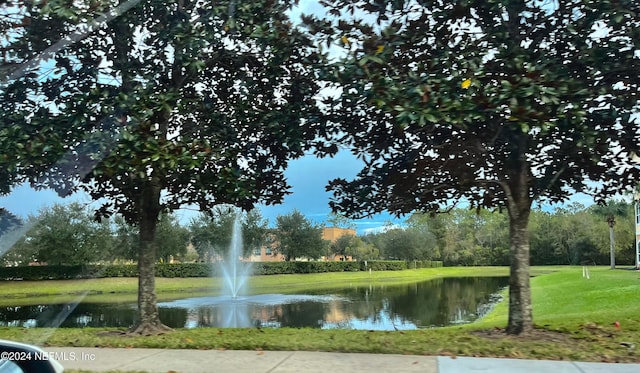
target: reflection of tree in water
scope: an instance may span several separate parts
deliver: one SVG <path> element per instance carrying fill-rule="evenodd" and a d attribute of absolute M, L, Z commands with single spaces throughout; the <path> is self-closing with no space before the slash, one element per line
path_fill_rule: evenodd
<path fill-rule="evenodd" d="M 162 320 L 164 324 L 172 328 L 184 328 L 186 324 L 188 317 L 188 310 L 183 308 L 159 308 L 158 310 L 160 319 Z M 135 311 L 135 315 L 136 321 L 138 313 L 136 312 Z"/>
<path fill-rule="evenodd" d="M 352 318 L 365 319 L 373 316 L 377 320 L 380 312 L 384 307 L 381 301 L 385 298 L 380 296 L 381 287 L 369 285 L 365 287 L 352 287 L 336 290 L 332 290 L 331 293 L 340 297 L 341 300 L 329 302 L 327 308 L 327 315 L 331 315 L 329 321 L 338 323 L 348 318 Z M 330 293 L 325 291 L 315 291 L 309 293 L 315 295 L 320 295 Z"/>
<path fill-rule="evenodd" d="M 422 326 L 441 325 L 475 320 L 479 316 L 478 312 L 486 309 L 485 304 L 491 301 L 491 296 L 508 283 L 508 278 L 448 278 L 414 284 L 415 290 L 390 296 L 390 312 L 398 315 L 404 319 L 419 320 Z"/>
<path fill-rule="evenodd" d="M 278 305 L 276 306 L 256 307 L 252 313 L 252 317 L 255 321 L 257 325 L 261 325 L 265 326 L 269 325 L 274 326 L 274 325 L 279 326 L 279 320 L 282 320 L 283 310 L 283 305 Z"/>
<path fill-rule="evenodd" d="M 116 304 L 106 304 L 82 303 L 77 305 L 73 304 L 36 305 L 5 307 L 0 307 L 0 325 L 23 325 L 27 324 L 34 327 L 47 327 L 52 326 L 63 327 L 130 327 L 137 314 L 136 308 L 124 308 L 120 305 Z"/>
<path fill-rule="evenodd" d="M 329 310 L 328 304 L 317 302 L 297 302 L 299 303 L 286 304 L 282 305 L 282 314 L 279 321 L 283 327 L 305 327 L 320 328 L 325 315 Z"/>
<path fill-rule="evenodd" d="M 213 327 L 220 324 L 221 320 L 220 321 L 219 313 L 217 308 L 209 307 L 201 307 L 197 309 L 197 322 L 198 326 L 203 327 Z"/>
<path fill-rule="evenodd" d="M 255 324 L 254 320 L 251 315 L 252 313 L 252 306 L 244 302 L 238 302 L 230 301 L 230 302 L 220 304 L 214 307 L 208 306 L 198 307 L 195 314 L 197 319 L 197 324 L 189 326 L 206 327 L 241 328 L 253 327 Z"/>
<path fill-rule="evenodd" d="M 490 296 L 509 283 L 507 278 L 478 277 L 468 278 L 452 278 L 438 279 L 401 286 L 355 287 L 338 291 L 341 296 L 361 300 L 343 304 L 345 312 L 359 319 L 368 319 L 374 322 L 379 322 L 384 312 L 392 319 L 397 318 L 404 322 L 414 323 L 419 326 L 439 326 L 458 322 L 474 320 L 477 316 L 478 311 L 487 312 L 486 304 L 491 301 Z"/>
<path fill-rule="evenodd" d="M 230 312 L 235 312 L 227 306 L 207 307 L 199 307 L 197 310 L 197 326 L 202 327 L 247 327 L 260 326 L 303 327 L 320 327 L 321 323 L 328 311 L 328 306 L 318 302 L 298 302 L 298 303 L 274 305 L 242 305 L 235 310 L 238 314 L 237 317 L 239 324 L 230 323 Z"/>
<path fill-rule="evenodd" d="M 36 319 L 38 315 L 46 306 L 37 305 L 33 306 L 12 306 L 4 307 L 0 308 L 0 325 L 7 326 L 16 326 L 21 325 L 27 321 Z"/>

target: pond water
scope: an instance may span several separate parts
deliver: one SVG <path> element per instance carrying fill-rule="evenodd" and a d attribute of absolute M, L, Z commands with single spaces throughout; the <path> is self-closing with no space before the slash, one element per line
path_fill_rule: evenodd
<path fill-rule="evenodd" d="M 439 279 L 410 284 L 389 286 L 378 285 L 360 286 L 350 286 L 340 289 L 308 292 L 304 294 L 270 294 L 239 297 L 235 299 L 227 297 L 204 297 L 180 299 L 158 303 L 161 321 L 173 328 L 218 327 L 306 327 L 329 329 L 334 328 L 369 330 L 403 330 L 435 327 L 472 322 L 489 312 L 501 299 L 498 293 L 508 285 L 508 278 L 498 277 L 467 277 Z M 80 303 L 0 307 L 0 326 L 47 327 L 129 327 L 135 322 L 137 315 L 136 303 Z"/>

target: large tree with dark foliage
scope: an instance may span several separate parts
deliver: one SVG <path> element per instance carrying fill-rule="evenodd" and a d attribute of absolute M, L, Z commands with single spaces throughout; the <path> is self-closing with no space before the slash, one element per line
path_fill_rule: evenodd
<path fill-rule="evenodd" d="M 196 205 L 205 212 L 217 204 L 226 203 L 249 209 L 259 201 L 267 204 L 280 202 L 289 189 L 283 174 L 288 160 L 302 155 L 307 143 L 315 138 L 316 105 L 312 98 L 318 91 L 312 66 L 321 61 L 307 36 L 292 25 L 286 15 L 293 2 L 264 0 L 250 2 L 177 0 L 107 1 L 51 1 L 45 2 L 26 2 L 11 10 L 21 19 L 3 48 L 13 63 L 33 67 L 19 76 L 11 75 L 0 100 L 6 113 L 19 113 L 3 120 L 25 137 L 23 143 L 39 145 L 31 151 L 64 153 L 48 171 L 33 179 L 35 185 L 56 188 L 62 195 L 81 189 L 97 200 L 106 201 L 98 212 L 98 217 L 118 213 L 139 228 L 139 322 L 129 333 L 153 334 L 169 330 L 159 320 L 155 294 L 156 230 L 161 212 L 169 212 L 184 205 Z M 28 64 L 41 52 L 69 34 L 70 41 L 35 64 Z M 80 25 L 102 14 L 109 15 L 109 22 L 82 34 Z"/>
<path fill-rule="evenodd" d="M 326 253 L 329 242 L 322 238 L 322 228 L 308 220 L 300 211 L 294 209 L 291 213 L 283 215 L 278 215 L 276 219 L 276 228 L 274 232 L 276 251 L 284 256 L 286 261 L 294 260 L 297 258 L 314 259 L 318 259 Z"/>
<path fill-rule="evenodd" d="M 592 194 L 598 201 L 630 187 L 640 177 L 640 171 L 629 162 L 628 154 L 639 150 L 640 134 L 637 117 L 640 62 L 640 3 L 633 1 L 584 1 L 576 0 L 542 1 L 503 0 L 419 1 L 324 1 L 334 19 L 328 23 L 306 16 L 305 21 L 319 35 L 326 34 L 328 43 L 337 42 L 344 52 L 331 78 L 340 90 L 325 102 L 334 112 L 335 128 L 328 136 L 352 147 L 366 165 L 354 180 L 334 179 L 327 188 L 335 193 L 331 206 L 355 219 L 385 210 L 399 215 L 416 211 L 439 211 L 461 200 L 475 207 L 507 209 L 510 228 L 510 276 L 508 334 L 526 333 L 533 329 L 529 277 L 529 216 L 533 201 L 565 202 L 574 191 Z"/>
<path fill-rule="evenodd" d="M 190 240 L 190 232 L 188 228 L 180 225 L 178 218 L 175 214 L 168 214 L 162 213 L 159 218 L 156 228 L 156 255 L 157 261 L 169 262 L 172 257 L 181 261 L 185 260 L 188 253 L 188 247 Z M 138 226 L 128 223 L 123 217 L 118 215 L 109 220 L 113 227 L 113 243 L 107 259 L 111 261 L 120 260 L 136 260 L 138 257 L 139 241 L 140 235 Z"/>
<path fill-rule="evenodd" d="M 5 209 L 0 207 L 0 259 L 3 259 L 6 264 L 6 254 L 21 237 L 21 236 L 26 230 L 21 219 Z"/>
<path fill-rule="evenodd" d="M 16 250 L 26 255 L 22 255 L 23 262 L 30 259 L 51 265 L 78 265 L 95 263 L 109 259 L 113 241 L 112 232 L 109 221 L 96 222 L 91 211 L 80 203 L 75 202 L 66 205 L 58 204 L 40 210 L 38 215 L 29 217 L 30 229 L 24 235 L 24 239 L 16 245 Z"/>

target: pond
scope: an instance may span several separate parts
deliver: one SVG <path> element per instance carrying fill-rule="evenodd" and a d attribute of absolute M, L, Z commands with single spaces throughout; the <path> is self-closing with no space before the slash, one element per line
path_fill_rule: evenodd
<path fill-rule="evenodd" d="M 472 322 L 488 313 L 501 298 L 498 293 L 508 285 L 508 277 L 467 277 L 463 278 L 447 278 L 402 285 L 386 286 L 382 285 L 350 286 L 340 289 L 308 292 L 304 294 L 270 294 L 238 297 L 234 299 L 227 297 L 204 297 L 179 299 L 158 304 L 161 321 L 173 328 L 218 327 L 307 327 L 328 329 L 337 328 L 367 330 L 404 330 L 437 327 Z M 0 307 L 0 326 L 47 327 L 129 327 L 135 322 L 137 315 L 136 303 L 80 303 Z"/>

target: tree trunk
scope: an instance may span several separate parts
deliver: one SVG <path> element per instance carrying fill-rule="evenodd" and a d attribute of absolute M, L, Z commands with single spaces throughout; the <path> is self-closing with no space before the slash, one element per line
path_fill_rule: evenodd
<path fill-rule="evenodd" d="M 138 324 L 133 326 L 128 332 L 128 334 L 142 335 L 146 336 L 162 334 L 173 330 L 162 323 L 159 318 L 155 289 L 155 276 L 156 244 L 155 240 L 156 232 L 160 210 L 160 188 L 157 183 L 150 182 L 146 184 L 141 192 L 139 207 L 139 219 L 140 241 L 138 267 L 139 271 L 138 298 L 139 319 Z"/>
<path fill-rule="evenodd" d="M 528 214 L 525 216 L 519 216 L 514 218 L 510 218 L 510 262 L 509 299 L 509 313 L 507 331 L 508 334 L 518 334 L 527 333 L 532 330 L 533 325 L 529 271 L 530 267 L 530 252 L 528 222 Z"/>
<path fill-rule="evenodd" d="M 532 200 L 529 190 L 529 175 L 528 170 L 525 166 L 526 162 L 522 161 L 518 171 L 514 172 L 511 179 L 506 185 L 505 191 L 507 198 L 507 205 L 509 214 L 510 234 L 510 269 L 509 292 L 509 312 L 506 332 L 513 335 L 526 334 L 533 330 L 533 320 L 531 300 L 530 277 L 530 242 L 528 226 Z"/>

